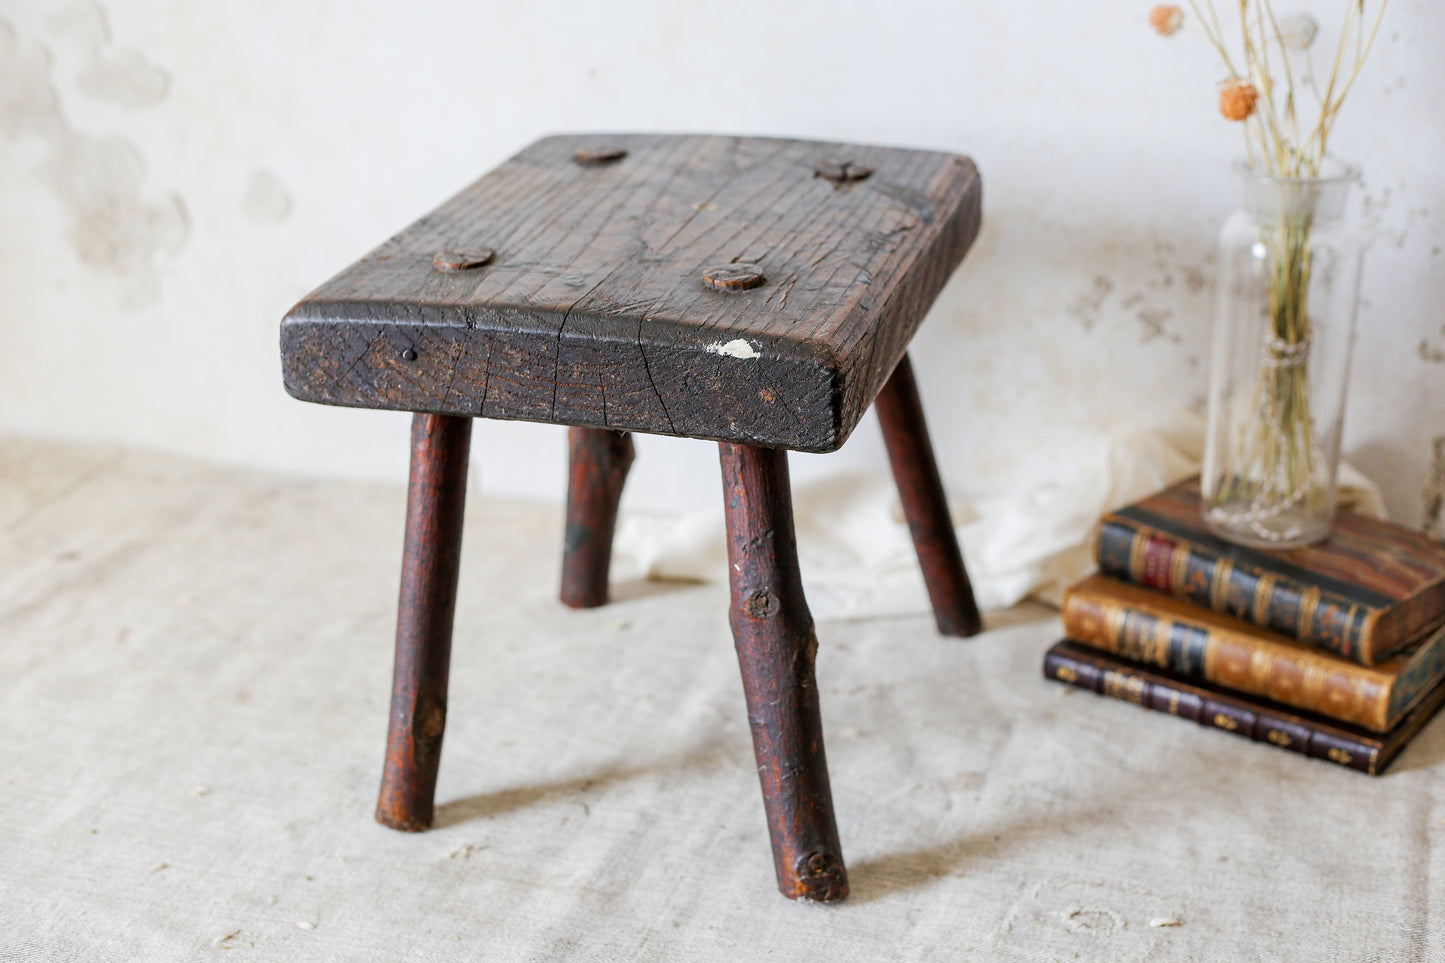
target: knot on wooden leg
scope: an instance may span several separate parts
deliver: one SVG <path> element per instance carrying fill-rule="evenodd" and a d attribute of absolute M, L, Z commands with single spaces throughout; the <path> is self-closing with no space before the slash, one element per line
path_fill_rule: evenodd
<path fill-rule="evenodd" d="M 822 902 L 843 900 L 848 894 L 848 885 L 846 871 L 840 858 L 826 852 L 817 851 L 799 856 L 794 866 L 798 889 L 797 898 Z"/>
<path fill-rule="evenodd" d="M 757 619 L 767 619 L 773 617 L 779 610 L 778 598 L 766 589 L 759 589 L 750 594 L 744 601 L 744 608 L 750 618 Z"/>
<path fill-rule="evenodd" d="M 434 698 L 423 697 L 418 709 L 418 731 L 420 739 L 427 744 L 429 749 L 438 746 L 445 730 L 446 707 L 444 703 Z"/>

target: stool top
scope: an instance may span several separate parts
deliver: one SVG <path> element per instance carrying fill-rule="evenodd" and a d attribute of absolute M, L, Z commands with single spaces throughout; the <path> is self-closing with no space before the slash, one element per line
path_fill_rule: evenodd
<path fill-rule="evenodd" d="M 296 398 L 323 403 L 614 428 L 827 452 L 841 446 L 898 361 L 926 311 L 977 235 L 981 185 L 971 160 L 945 153 L 780 139 L 694 135 L 561 135 L 537 141 L 327 282 L 291 309 L 281 328 L 285 388 Z"/>

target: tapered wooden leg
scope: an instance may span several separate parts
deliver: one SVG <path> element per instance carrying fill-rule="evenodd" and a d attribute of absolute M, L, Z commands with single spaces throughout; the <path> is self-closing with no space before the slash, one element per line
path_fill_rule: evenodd
<path fill-rule="evenodd" d="M 824 751 L 814 666 L 817 641 L 799 576 L 786 452 L 721 442 L 720 446 L 728 542 L 731 599 L 730 620 L 738 653 L 779 887 L 787 897 L 830 902 L 847 897 L 848 885 L 835 820 Z"/>
<path fill-rule="evenodd" d="M 909 358 L 905 354 L 874 401 L 901 501 L 924 576 L 939 632 L 950 636 L 971 636 L 982 630 L 982 622 L 951 519 L 942 483 L 938 472 Z"/>
<path fill-rule="evenodd" d="M 628 472 L 634 457 L 634 447 L 629 433 L 600 429 L 574 427 L 569 429 L 569 484 L 560 600 L 573 609 L 605 605 L 608 598 L 609 570 L 618 506 Z"/>
<path fill-rule="evenodd" d="M 433 799 L 445 723 L 450 649 L 458 579 L 471 418 L 415 414 L 412 427 L 410 476 L 396 642 L 393 691 L 386 758 L 376 817 L 379 822 L 399 830 L 422 831 L 433 821 Z"/>

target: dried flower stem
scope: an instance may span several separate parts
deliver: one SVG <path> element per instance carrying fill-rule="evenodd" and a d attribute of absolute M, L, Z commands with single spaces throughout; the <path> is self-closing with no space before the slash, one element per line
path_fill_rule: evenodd
<path fill-rule="evenodd" d="M 1365 0 L 1349 0 L 1326 87 L 1321 94 L 1308 68 L 1304 74 L 1320 102 L 1319 118 L 1302 141 L 1294 66 L 1285 32 L 1281 28 L 1270 0 L 1237 0 L 1243 56 L 1238 65 L 1231 55 L 1219 15 L 1212 0 L 1189 0 L 1189 4 L 1208 41 L 1218 51 L 1229 75 L 1228 80 L 1252 85 L 1259 93 L 1263 108 L 1257 120 L 1245 123 L 1246 151 L 1252 161 L 1257 150 L 1269 175 L 1293 177 L 1318 177 L 1326 153 L 1329 135 L 1343 103 L 1375 42 L 1389 0 L 1382 0 L 1371 21 L 1365 12 Z M 1277 54 L 1283 77 L 1282 91 L 1271 73 L 1271 54 Z"/>

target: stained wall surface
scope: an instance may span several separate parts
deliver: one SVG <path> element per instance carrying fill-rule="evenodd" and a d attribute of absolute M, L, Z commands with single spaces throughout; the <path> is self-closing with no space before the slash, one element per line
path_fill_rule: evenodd
<path fill-rule="evenodd" d="M 697 130 L 813 137 L 949 149 L 975 156 L 985 179 L 985 231 L 915 342 L 915 361 L 945 472 L 961 495 L 985 496 L 1067 479 L 1119 438 L 1196 417 L 1203 405 L 1214 235 L 1239 194 L 1229 163 L 1242 152 L 1239 133 L 1213 111 L 1220 66 L 1197 33 L 1157 38 L 1144 21 L 1148 3 L 1037 4 L 880 2 L 771 4 L 747 0 L 438 4 L 2 0 L 0 17 L 0 432 L 124 443 L 251 465 L 338 476 L 395 479 L 405 471 L 406 416 L 324 409 L 292 402 L 281 389 L 275 334 L 285 309 L 322 280 L 532 138 L 565 129 Z M 1337 154 L 1364 167 L 1360 219 L 1369 236 L 1345 455 L 1382 484 L 1395 517 L 1445 534 L 1445 229 L 1441 228 L 1445 7 L 1398 0 L 1333 136 Z M 558 428 L 488 422 L 477 427 L 475 464 L 487 492 L 559 498 L 565 448 Z M 646 438 L 627 498 L 636 507 L 687 509 L 712 501 L 718 488 L 715 454 L 704 444 Z M 871 423 L 837 456 L 794 459 L 795 476 L 879 469 L 883 450 Z M 1325 46 L 1340 4 L 1314 1 Z"/>

